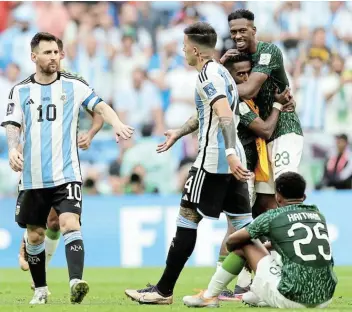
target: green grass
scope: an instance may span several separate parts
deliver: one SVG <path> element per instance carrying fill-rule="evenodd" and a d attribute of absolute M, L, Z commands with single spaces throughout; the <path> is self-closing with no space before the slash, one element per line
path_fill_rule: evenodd
<path fill-rule="evenodd" d="M 69 304 L 69 291 L 67 269 L 50 269 L 48 275 L 49 288 L 52 293 L 47 306 L 28 306 L 33 292 L 30 289 L 30 273 L 14 269 L 0 270 L 0 312 L 45 311 L 53 312 L 66 311 L 95 311 L 99 312 L 118 311 L 134 312 L 145 311 L 194 311 L 182 305 L 182 296 L 193 293 L 194 288 L 205 288 L 215 268 L 186 268 L 182 274 L 175 291 L 174 305 L 168 306 L 152 306 L 140 305 L 126 298 L 124 294 L 124 288 L 143 288 L 148 282 L 155 283 L 163 270 L 154 268 L 148 269 L 88 268 L 85 272 L 85 279 L 90 283 L 90 292 L 82 304 L 74 306 Z M 348 311 L 352 309 L 352 267 L 341 267 L 336 270 L 339 278 L 339 282 L 333 303 L 327 311 Z M 221 303 L 221 311 L 244 311 L 248 309 L 255 312 L 256 308 L 248 308 L 239 302 L 234 303 Z M 276 310 L 260 308 L 263 312 Z"/>

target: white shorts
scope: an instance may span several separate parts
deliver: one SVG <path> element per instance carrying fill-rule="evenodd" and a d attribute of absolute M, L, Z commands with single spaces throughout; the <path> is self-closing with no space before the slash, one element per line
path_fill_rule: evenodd
<path fill-rule="evenodd" d="M 253 280 L 251 287 L 251 291 L 255 293 L 260 299 L 262 301 L 266 302 L 270 307 L 277 308 L 288 308 L 292 309 L 299 308 L 307 308 L 307 306 L 290 300 L 286 298 L 279 292 L 278 288 L 281 278 L 281 267 L 272 255 L 268 255 L 261 259 L 258 264 L 256 274 Z M 325 308 L 330 304 L 332 300 L 330 300 L 322 304 L 315 307 L 317 308 Z"/>
<path fill-rule="evenodd" d="M 303 136 L 294 133 L 290 133 L 279 137 L 271 142 L 267 144 L 267 149 L 269 162 L 271 166 L 269 166 L 269 173 L 270 177 L 268 182 L 257 182 L 255 187 L 257 193 L 268 194 L 275 194 L 275 189 L 274 182 L 278 177 L 282 173 L 290 171 L 294 172 L 298 172 L 303 150 L 304 139 Z"/>

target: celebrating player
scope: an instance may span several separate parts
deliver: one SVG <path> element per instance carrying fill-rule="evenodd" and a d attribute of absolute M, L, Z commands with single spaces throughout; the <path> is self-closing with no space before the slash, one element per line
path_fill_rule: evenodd
<path fill-rule="evenodd" d="M 229 250 L 241 251 L 252 269 L 256 272 L 250 292 L 244 294 L 243 300 L 251 305 L 260 306 L 269 306 L 275 308 L 323 308 L 328 306 L 333 296 L 337 282 L 333 269 L 332 251 L 329 240 L 326 222 L 325 218 L 315 205 L 304 205 L 306 183 L 302 176 L 293 172 L 287 172 L 280 175 L 276 181 L 276 198 L 279 208 L 268 211 L 258 217 L 248 226 L 231 235 L 228 240 L 227 245 Z M 218 306 L 218 296 L 204 300 L 204 291 L 195 296 L 186 296 L 183 300 L 186 305 L 191 307 L 198 306 L 209 306 L 214 307 Z M 281 257 L 281 261 L 277 260 L 269 254 L 260 242 L 254 240 L 264 235 L 269 237 L 273 247 Z"/>
<path fill-rule="evenodd" d="M 239 96 L 243 99 L 249 100 L 255 97 L 256 104 L 259 108 L 259 114 L 265 121 L 270 114 L 273 106 L 274 98 L 274 93 L 277 88 L 282 92 L 289 84 L 284 67 L 282 54 L 279 48 L 274 44 L 265 42 L 257 41 L 255 37 L 256 31 L 254 24 L 254 14 L 247 10 L 238 10 L 228 16 L 231 37 L 235 44 L 237 50 L 231 49 L 222 57 L 220 62 L 224 63 L 229 56 L 238 54 L 240 52 L 245 52 L 251 54 L 252 66 L 251 73 L 247 81 L 238 87 Z M 298 117 L 295 112 L 283 112 L 280 116 L 275 130 L 267 144 L 269 160 L 270 160 L 272 172 L 269 182 L 260 182 L 256 185 L 257 199 L 256 203 L 253 208 L 254 213 L 259 214 L 266 208 L 275 208 L 276 204 L 274 196 L 274 182 L 281 173 L 288 171 L 293 171 L 297 173 L 303 149 L 303 134 Z"/>
<path fill-rule="evenodd" d="M 88 292 L 89 288 L 88 283 L 82 280 L 84 261 L 84 250 L 83 241 L 80 229 L 80 218 L 82 206 L 81 184 L 82 180 L 77 150 L 77 131 L 79 110 L 81 105 L 92 111 L 99 113 L 107 123 L 111 124 L 118 138 L 128 139 L 133 134 L 133 128 L 123 124 L 112 109 L 95 94 L 85 81 L 67 73 L 59 72 L 60 54 L 55 36 L 48 33 L 36 33 L 31 42 L 31 59 L 36 65 L 36 72 L 13 88 L 10 93 L 6 116 L 2 125 L 6 127 L 8 142 L 10 167 L 17 172 L 21 171 L 21 179 L 19 185 L 19 194 L 16 207 L 16 222 L 22 227 L 26 227 L 28 234 L 26 245 L 29 267 L 35 286 L 35 292 L 30 304 L 43 304 L 47 302 L 47 289 L 45 263 L 45 249 L 44 242 L 46 222 L 52 206 L 59 215 L 60 228 L 64 238 L 70 282 L 71 298 L 71 303 L 80 303 Z M 21 136 L 23 130 L 24 141 L 23 154 L 18 148 Z"/>
<path fill-rule="evenodd" d="M 235 82 L 229 73 L 224 67 L 213 60 L 217 35 L 214 29 L 207 23 L 200 22 L 191 25 L 184 30 L 184 52 L 188 64 L 196 68 L 199 73 L 196 86 L 196 104 L 198 112 L 198 119 L 192 125 L 193 130 L 199 127 L 199 154 L 189 173 L 182 196 L 180 211 L 177 221 L 177 231 L 170 247 L 164 272 L 156 286 L 151 286 L 145 289 L 135 290 L 129 289 L 125 291 L 126 295 L 139 303 L 150 304 L 171 304 L 173 300 L 173 291 L 177 280 L 186 262 L 193 252 L 196 242 L 198 224 L 203 217 L 217 219 L 221 212 L 225 212 L 231 219 L 233 226 L 238 229 L 251 222 L 251 211 L 249 201 L 248 189 L 246 181 L 250 176 L 250 172 L 245 168 L 246 162 L 243 148 L 237 136 L 236 129 L 239 122 L 238 109 L 238 96 Z M 241 271 L 244 261 L 238 256 L 238 270 Z"/>

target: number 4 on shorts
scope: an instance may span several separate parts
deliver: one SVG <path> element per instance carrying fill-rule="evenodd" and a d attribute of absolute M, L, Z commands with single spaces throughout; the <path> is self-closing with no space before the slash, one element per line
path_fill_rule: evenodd
<path fill-rule="evenodd" d="M 190 176 L 187 180 L 184 186 L 184 187 L 187 191 L 187 193 L 190 193 L 191 188 L 194 176 Z"/>

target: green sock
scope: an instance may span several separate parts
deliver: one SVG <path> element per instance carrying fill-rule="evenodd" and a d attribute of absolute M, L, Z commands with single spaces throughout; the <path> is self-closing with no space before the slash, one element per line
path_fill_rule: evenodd
<path fill-rule="evenodd" d="M 233 252 L 231 252 L 226 258 L 223 262 L 222 267 L 225 270 L 229 273 L 234 275 L 238 275 L 240 273 L 244 266 L 245 262 L 245 260 Z"/>
<path fill-rule="evenodd" d="M 223 263 L 227 256 L 219 255 L 218 259 L 218 263 L 219 262 Z"/>
<path fill-rule="evenodd" d="M 58 240 L 60 237 L 60 233 L 61 235 L 60 231 L 57 232 L 52 230 L 48 228 L 46 231 L 45 235 L 52 240 Z"/>

